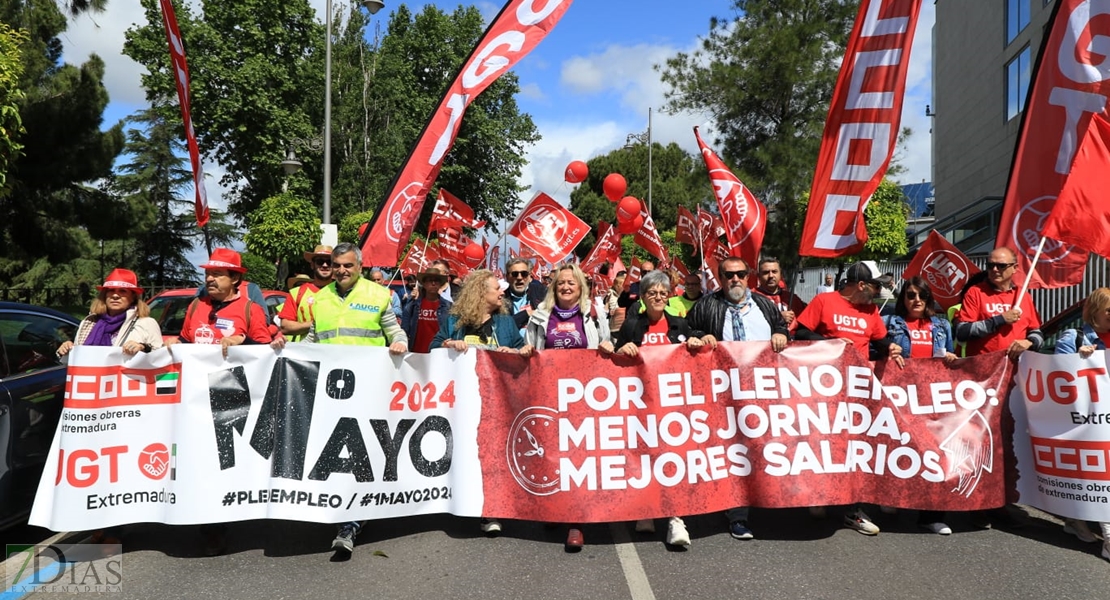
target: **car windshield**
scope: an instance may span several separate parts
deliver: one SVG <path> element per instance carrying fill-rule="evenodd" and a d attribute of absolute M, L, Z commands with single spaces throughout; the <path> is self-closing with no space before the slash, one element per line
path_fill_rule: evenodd
<path fill-rule="evenodd" d="M 163 336 L 175 336 L 179 335 L 184 322 L 186 312 L 189 305 L 196 296 L 191 295 L 164 295 L 157 297 L 150 301 L 150 316 L 157 321 Z"/>

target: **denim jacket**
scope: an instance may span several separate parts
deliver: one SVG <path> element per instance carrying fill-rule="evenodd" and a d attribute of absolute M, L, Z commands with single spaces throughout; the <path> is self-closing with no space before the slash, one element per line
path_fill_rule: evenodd
<path fill-rule="evenodd" d="M 933 356 L 942 356 L 941 352 L 947 353 L 954 352 L 954 339 L 950 322 L 942 317 L 935 315 L 931 317 L 933 344 Z M 904 318 L 897 315 L 889 315 L 882 318 L 888 329 L 888 333 L 892 338 L 894 343 L 898 344 L 902 349 L 902 357 L 909 358 L 911 354 L 911 341 L 908 326 Z"/>
<path fill-rule="evenodd" d="M 1073 329 L 1065 330 L 1058 339 L 1055 345 L 1054 354 L 1066 354 L 1077 353 L 1079 347 L 1087 345 L 1093 345 L 1100 350 L 1105 350 L 1106 346 L 1089 324 L 1084 323 L 1080 331 Z M 1078 339 L 1081 332 L 1082 340 Z"/>

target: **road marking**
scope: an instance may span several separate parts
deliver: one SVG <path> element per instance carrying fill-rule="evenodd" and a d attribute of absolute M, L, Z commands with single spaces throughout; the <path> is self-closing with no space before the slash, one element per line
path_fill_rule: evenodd
<path fill-rule="evenodd" d="M 610 523 L 610 528 L 616 551 L 629 588 L 632 600 L 655 600 L 655 596 L 640 559 L 628 533 L 628 524 L 623 522 Z"/>

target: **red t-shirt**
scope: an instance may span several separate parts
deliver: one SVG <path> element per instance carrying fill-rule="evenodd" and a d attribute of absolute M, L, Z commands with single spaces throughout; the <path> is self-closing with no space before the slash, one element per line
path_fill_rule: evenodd
<path fill-rule="evenodd" d="M 1098 338 L 1102 341 L 1104 345 L 1110 348 L 1110 332 L 1096 332 Z"/>
<path fill-rule="evenodd" d="M 291 295 L 291 300 L 285 302 L 279 314 L 279 318 L 283 320 L 300 321 L 298 314 L 299 304 L 307 294 L 317 292 L 320 288 L 312 282 L 306 282 L 297 288 L 295 296 Z"/>
<path fill-rule="evenodd" d="M 214 307 L 210 297 L 201 298 L 183 326 L 179 337 L 181 341 L 200 344 L 218 344 L 223 337 L 247 334 L 247 338 L 257 343 L 270 343 L 273 338 L 269 330 L 265 311 L 257 303 L 250 303 L 251 316 L 250 321 L 250 331 L 247 331 L 246 310 L 248 303 L 246 295 L 240 295 L 229 302 L 219 303 Z"/>
<path fill-rule="evenodd" d="M 911 344 L 910 358 L 933 358 L 933 344 L 932 323 L 931 319 L 926 318 L 924 319 L 907 319 L 906 322 Z"/>
<path fill-rule="evenodd" d="M 870 341 L 883 339 L 887 334 L 887 330 L 879 315 L 878 307 L 873 304 L 869 304 L 861 306 L 850 303 L 837 291 L 818 294 L 796 319 L 798 323 L 817 334 L 829 338 L 839 338 L 848 339 L 864 356 L 868 356 L 868 345 Z"/>
<path fill-rule="evenodd" d="M 654 323 L 650 323 L 648 328 L 644 335 L 641 346 L 653 346 L 670 345 L 671 342 L 668 336 L 669 324 L 664 316 Z M 647 318 L 646 315 L 642 318 Z"/>
<path fill-rule="evenodd" d="M 430 345 L 439 330 L 439 326 L 437 314 L 440 301 L 438 297 L 434 299 L 423 298 L 420 303 L 416 334 L 412 344 L 412 352 L 425 353 L 430 352 Z"/>
<path fill-rule="evenodd" d="M 956 317 L 959 322 L 974 322 L 989 319 L 1002 314 L 1011 309 L 1019 291 L 1017 285 L 1006 291 L 999 291 L 986 281 L 970 288 L 965 295 L 961 308 Z M 1012 342 L 1026 339 L 1029 332 L 1040 327 L 1041 323 L 1030 296 L 1026 294 L 1021 304 L 1022 314 L 1018 321 L 998 327 L 994 334 L 983 338 L 970 339 L 967 343 L 967 357 L 995 351 L 1008 349 Z"/>

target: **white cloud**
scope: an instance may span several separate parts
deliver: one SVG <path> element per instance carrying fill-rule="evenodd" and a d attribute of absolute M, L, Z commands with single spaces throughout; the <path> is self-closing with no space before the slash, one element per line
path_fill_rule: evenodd
<path fill-rule="evenodd" d="M 62 36 L 63 44 L 63 61 L 73 65 L 79 65 L 86 61 L 89 55 L 95 53 L 106 62 L 104 82 L 112 102 L 134 107 L 144 106 L 146 102 L 140 79 L 145 70 L 142 66 L 123 54 L 124 32 L 137 23 L 142 24 L 146 23 L 139 0 L 112 0 L 104 13 L 80 16 L 71 20 L 66 31 Z"/>
<path fill-rule="evenodd" d="M 536 83 L 529 83 L 521 86 L 520 95 L 526 98 L 538 101 L 543 101 L 547 99 L 540 86 Z"/>

